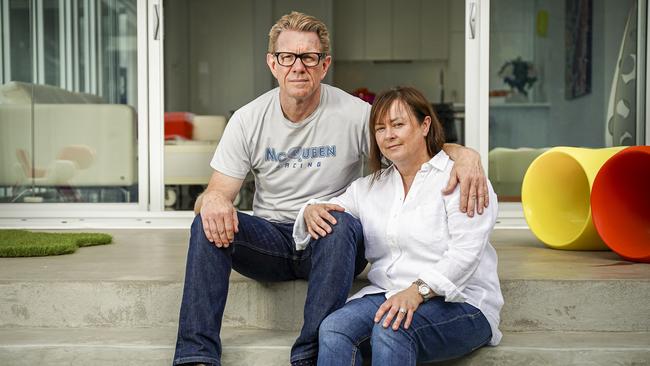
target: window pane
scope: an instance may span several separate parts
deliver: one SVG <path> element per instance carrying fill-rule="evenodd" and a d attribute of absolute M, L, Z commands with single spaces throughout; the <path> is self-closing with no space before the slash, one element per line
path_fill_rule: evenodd
<path fill-rule="evenodd" d="M 501 201 L 520 201 L 522 179 L 530 163 L 546 148 L 555 146 L 602 147 L 637 144 L 636 127 L 640 122 L 636 115 L 636 70 L 634 62 L 636 54 L 637 36 L 636 29 L 637 9 L 635 0 L 627 0 L 616 2 L 584 0 L 491 0 L 490 19 L 490 97 L 489 176 Z"/>
<path fill-rule="evenodd" d="M 381 91 L 399 85 L 412 85 L 424 92 L 448 127 L 450 141 L 462 143 L 462 121 L 458 113 L 464 99 L 464 2 L 455 0 L 303 1 L 201 1 L 165 0 L 165 132 L 166 137 L 164 163 L 167 209 L 185 210 L 192 209 L 196 197 L 208 182 L 213 169 L 209 165 L 227 118 L 236 110 L 277 85 L 266 64 L 269 30 L 277 19 L 293 10 L 316 16 L 330 29 L 332 62 L 324 82 L 368 100 Z M 254 182 L 250 174 L 239 193 L 238 208 L 248 210 L 252 207 Z"/>
<path fill-rule="evenodd" d="M 19 11 L 14 6 L 19 1 L 13 1 L 10 16 L 12 69 L 7 82 L 0 88 L 0 122 L 3 130 L 11 123 L 11 134 L 1 133 L 2 163 L 0 193 L 3 202 L 138 202 L 137 149 L 137 99 L 136 0 L 73 0 L 69 1 L 42 1 L 40 6 Z M 33 79 L 25 72 L 13 66 L 14 60 L 16 65 L 35 65 Z M 14 118 L 18 113 L 25 118 Z M 19 28 L 25 22 L 28 28 Z"/>

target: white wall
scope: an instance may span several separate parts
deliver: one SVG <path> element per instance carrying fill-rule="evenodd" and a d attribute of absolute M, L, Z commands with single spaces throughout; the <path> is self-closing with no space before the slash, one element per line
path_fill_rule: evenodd
<path fill-rule="evenodd" d="M 164 92 L 165 98 L 165 111 L 184 111 L 189 110 L 189 78 L 190 72 L 189 63 L 190 59 L 189 36 L 189 1 L 166 1 L 164 4 L 164 11 L 165 15 L 164 20 L 164 60 L 165 88 Z"/>
<path fill-rule="evenodd" d="M 464 103 L 465 97 L 465 1 L 452 0 L 449 7 L 450 11 L 450 19 L 449 24 L 450 30 L 448 70 L 449 77 L 447 79 L 449 80 L 448 85 L 449 92 L 446 92 L 450 101 L 460 103 Z"/>
<path fill-rule="evenodd" d="M 616 1 L 594 0 L 593 5 L 592 62 L 592 92 L 586 96 L 571 100 L 565 100 L 564 77 L 565 49 L 564 44 L 564 0 L 548 0 L 543 2 L 549 11 L 549 43 L 552 48 L 548 50 L 548 62 L 546 69 L 548 99 L 551 105 L 549 141 L 551 145 L 565 145 L 595 147 L 604 147 L 604 130 L 610 88 L 627 14 L 633 0 Z"/>
<path fill-rule="evenodd" d="M 269 0 L 167 0 L 165 4 L 165 83 L 166 111 L 190 111 L 197 114 L 208 114 L 227 115 L 275 86 L 274 80 L 266 64 L 266 54 L 268 42 L 268 31 L 278 17 L 293 10 L 302 11 L 320 18 L 330 27 L 332 22 L 332 1 Z M 326 82 L 331 80 L 331 74 Z"/>
<path fill-rule="evenodd" d="M 443 54 L 450 55 L 443 60 L 385 61 L 361 61 L 335 60 L 334 85 L 350 92 L 358 88 L 364 87 L 376 93 L 398 85 L 413 86 L 421 90 L 431 102 L 439 102 L 442 96 L 441 77 L 442 71 L 444 82 L 444 102 L 463 102 L 464 98 L 464 2 L 453 0 L 443 7 L 447 13 L 443 15 L 447 28 L 445 37 L 449 37 L 448 41 L 440 43 L 449 48 Z M 439 18 L 441 14 L 431 14 L 430 18 L 425 15 L 423 19 L 434 21 Z M 333 48 L 336 52 L 336 43 Z"/>
<path fill-rule="evenodd" d="M 421 90 L 431 102 L 438 102 L 440 98 L 439 74 L 442 69 L 445 73 L 445 77 L 448 77 L 446 69 L 446 62 L 423 61 L 405 62 L 381 62 L 377 63 L 370 61 L 338 61 L 336 65 L 336 71 L 334 75 L 334 84 L 338 87 L 349 92 L 360 87 L 366 87 L 371 91 L 377 93 L 398 85 L 415 87 Z M 451 96 L 447 94 L 445 99 L 449 100 Z"/>

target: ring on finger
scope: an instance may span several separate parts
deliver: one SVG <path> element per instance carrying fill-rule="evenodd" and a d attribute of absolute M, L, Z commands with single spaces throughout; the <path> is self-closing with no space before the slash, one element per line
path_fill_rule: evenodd
<path fill-rule="evenodd" d="M 407 310 L 406 309 L 402 307 L 403 308 L 399 308 L 398 312 L 402 314 L 406 314 L 407 312 Z"/>

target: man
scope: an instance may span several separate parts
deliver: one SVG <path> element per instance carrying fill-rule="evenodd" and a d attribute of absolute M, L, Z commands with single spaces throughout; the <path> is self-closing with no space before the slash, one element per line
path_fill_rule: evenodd
<path fill-rule="evenodd" d="M 326 199 L 340 194 L 361 174 L 361 160 L 366 154 L 370 105 L 336 88 L 321 83 L 331 63 L 328 31 L 320 20 L 294 11 L 280 18 L 270 31 L 267 63 L 279 86 L 256 99 L 236 112 L 229 122 L 211 163 L 215 170 L 206 190 L 197 201 L 194 211 L 201 211 L 192 224 L 174 364 L 220 364 L 221 344 L 219 336 L 232 268 L 245 276 L 261 281 L 309 280 L 302 330 L 291 351 L 291 365 L 315 365 L 318 349 L 318 326 L 326 316 L 344 304 L 353 280 L 365 267 L 362 230 L 358 220 L 343 212 L 322 213 L 328 235 L 315 237 L 304 250 L 297 251 L 292 238 L 293 223 L 301 206 L 311 198 Z M 457 161 L 456 166 L 471 173 L 456 174 L 467 187 L 474 180 L 468 194 L 477 199 L 463 200 L 469 205 L 468 214 L 472 215 L 476 203 L 479 214 L 486 203 L 487 189 L 477 153 L 457 146 L 446 146 L 445 150 Z M 232 203 L 248 171 L 254 173 L 256 188 L 252 216 L 237 212 Z M 452 192 L 457 180 L 453 177 L 446 190 Z"/>

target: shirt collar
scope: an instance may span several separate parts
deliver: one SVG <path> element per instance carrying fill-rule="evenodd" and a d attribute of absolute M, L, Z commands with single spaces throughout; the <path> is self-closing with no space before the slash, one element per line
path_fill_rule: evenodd
<path fill-rule="evenodd" d="M 434 168 L 441 171 L 445 170 L 450 159 L 448 155 L 442 150 L 433 157 L 428 161 L 421 166 L 421 170 L 427 172 Z"/>

